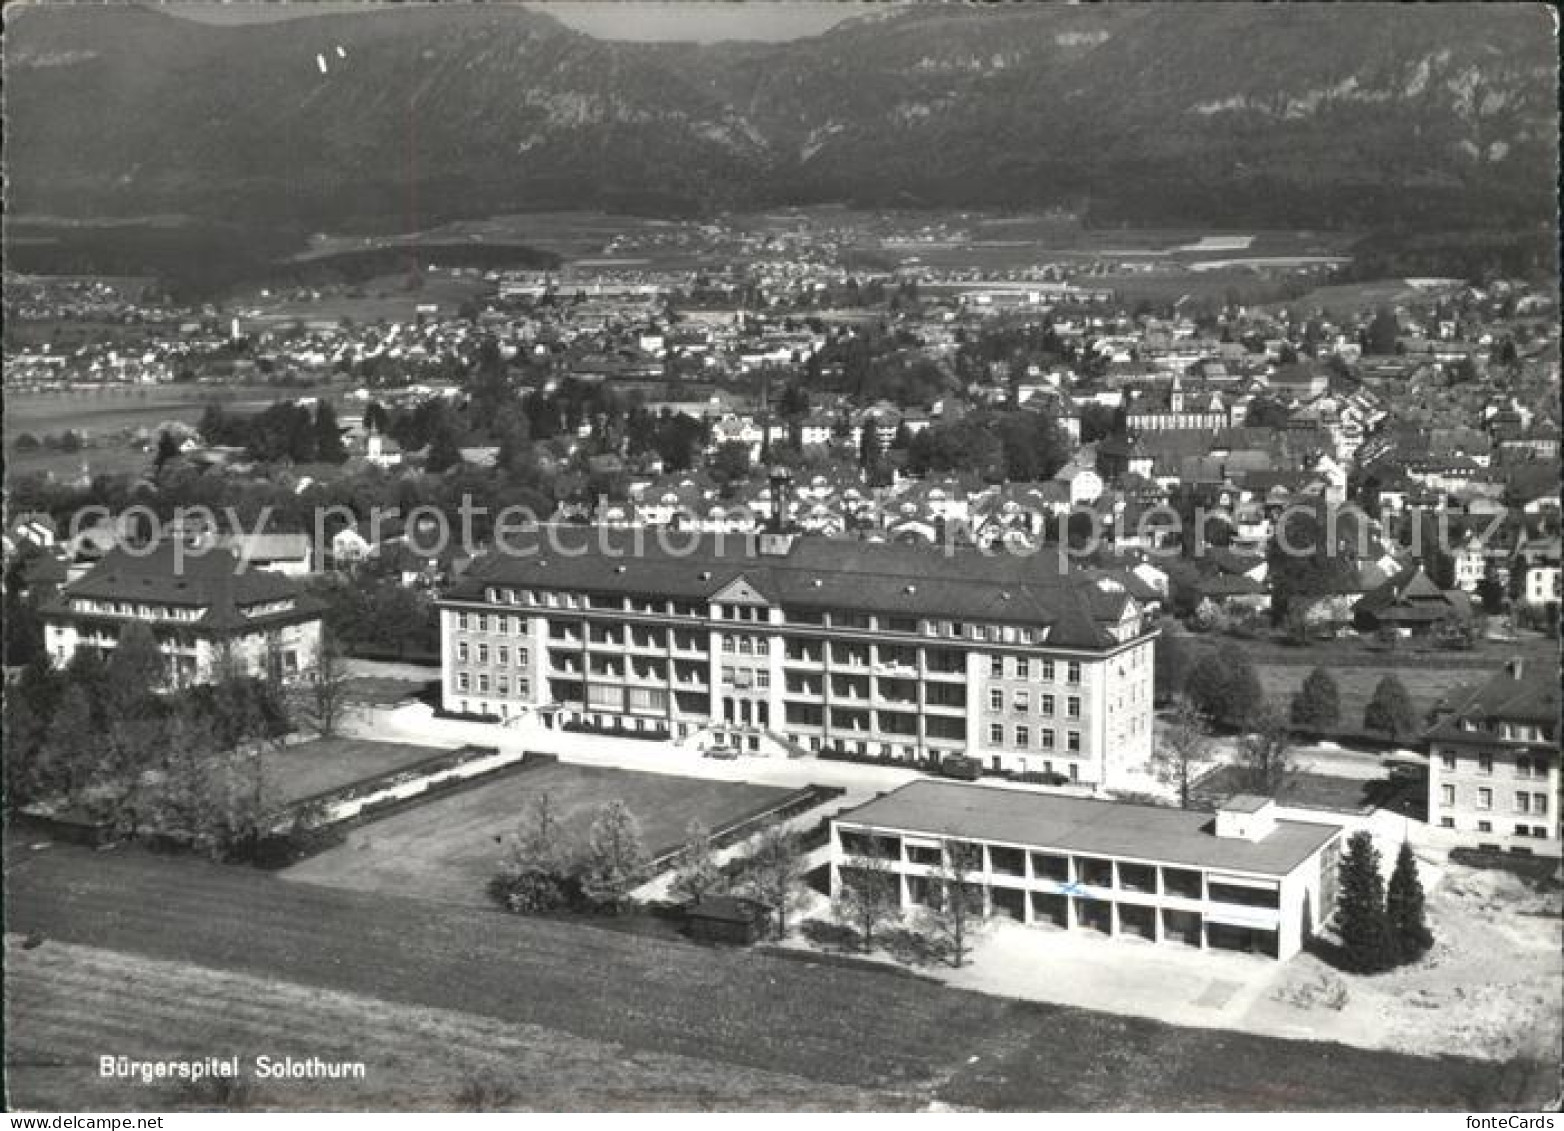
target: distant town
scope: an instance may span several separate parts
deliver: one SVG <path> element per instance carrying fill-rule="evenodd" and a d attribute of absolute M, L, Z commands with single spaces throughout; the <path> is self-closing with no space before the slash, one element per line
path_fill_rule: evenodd
<path fill-rule="evenodd" d="M 1558 1031 L 1560 461 L 1558 293 L 1522 277 L 1364 278 L 1340 244 L 1303 234 L 1082 232 L 1065 217 L 814 210 L 696 221 L 562 220 L 575 241 L 554 267 L 465 267 L 419 241 L 317 236 L 310 257 L 390 254 L 397 269 L 365 277 L 346 265 L 189 304 L 144 278 L 6 275 L 5 774 L 19 869 L 9 930 L 27 937 L 19 1001 L 34 1017 L 61 1007 L 49 979 L 124 949 L 175 998 L 188 983 L 180 946 L 217 954 L 227 927 L 207 910 L 261 901 L 291 923 L 322 897 L 376 956 L 397 914 L 420 941 L 446 916 L 501 915 L 519 931 L 601 933 L 619 979 L 664 966 L 652 944 L 759 947 L 810 1008 L 885 998 L 876 966 L 934 977 L 954 1026 L 983 1027 L 981 992 L 1242 1033 L 1260 1073 L 1329 1104 L 1456 1107 L 1503 1062 L 1507 1108 L 1538 1096 Z M 993 1103 L 971 1073 L 940 1091 L 805 1062 L 802 1053 L 752 1094 L 763 1107 L 800 1102 L 780 1074 L 839 1081 L 833 1104 Z M 460 1062 L 429 1087 L 460 1108 L 515 1103 L 505 1070 Z M 1293 1037 L 1353 1045 L 1369 1066 L 1341 1094 L 1285 1050 Z M 146 1102 L 235 1107 L 289 1102 L 218 1076 Z M 695 1029 L 755 989 L 718 949 L 713 1002 L 666 1004 Z M 444 997 L 450 971 L 428 967 L 429 1005 L 537 1020 L 532 1006 Z M 541 956 L 526 984 L 563 1001 L 595 973 Z M 93 929 L 130 892 L 167 905 L 169 924 Z M 290 979 L 284 943 L 265 943 L 239 974 Z M 563 1022 L 585 1040 L 620 1040 L 585 1012 Z M 325 1043 L 289 1052 L 363 1062 L 366 1050 Z M 1006 1054 L 1017 1106 L 1045 1104 Z M 798 957 L 846 961 L 842 988 Z M 68 845 L 120 846 L 85 865 Z"/>

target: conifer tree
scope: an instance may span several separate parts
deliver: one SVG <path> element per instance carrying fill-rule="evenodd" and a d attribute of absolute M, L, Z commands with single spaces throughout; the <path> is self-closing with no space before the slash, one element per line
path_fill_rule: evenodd
<path fill-rule="evenodd" d="M 1339 866 L 1340 887 L 1337 910 L 1338 929 L 1349 968 L 1361 973 L 1378 973 L 1395 964 L 1395 941 L 1385 909 L 1384 885 L 1380 870 L 1380 857 L 1369 833 L 1360 830 L 1352 835 Z"/>
<path fill-rule="evenodd" d="M 1386 901 L 1386 912 L 1396 947 L 1396 956 L 1399 963 L 1409 963 L 1417 960 L 1432 946 L 1433 938 L 1426 922 L 1424 894 L 1415 859 L 1409 843 L 1403 841 L 1388 887 Z"/>

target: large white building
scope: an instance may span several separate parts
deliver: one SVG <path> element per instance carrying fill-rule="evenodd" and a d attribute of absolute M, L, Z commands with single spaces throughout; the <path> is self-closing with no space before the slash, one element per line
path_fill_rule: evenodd
<path fill-rule="evenodd" d="M 1436 707 L 1428 738 L 1430 746 L 1429 823 L 1452 832 L 1462 846 L 1559 857 L 1564 842 L 1564 817 L 1560 813 L 1561 789 L 1559 725 L 1560 701 L 1559 674 L 1556 665 L 1542 661 L 1511 660 L 1482 685 L 1453 690 Z"/>
<path fill-rule="evenodd" d="M 928 905 L 937 886 L 953 876 L 946 866 L 952 843 L 972 846 L 975 868 L 959 879 L 981 890 L 983 914 L 1033 925 L 1199 948 L 1240 950 L 1286 959 L 1332 916 L 1336 898 L 1340 825 L 1277 819 L 1271 799 L 1235 796 L 1217 814 L 1056 795 L 1010 788 L 927 780 L 914 782 L 832 819 L 831 857 L 833 894 L 866 856 L 885 860 L 896 879 L 900 908 L 908 911 Z"/>
<path fill-rule="evenodd" d="M 45 647 L 56 666 L 64 666 L 81 647 L 111 653 L 128 624 L 145 623 L 151 629 L 165 660 L 169 687 L 180 687 L 211 681 L 222 663 L 249 675 L 291 678 L 313 667 L 320 649 L 321 606 L 290 578 L 271 570 L 245 569 L 227 549 L 201 549 L 165 543 L 147 552 L 116 548 L 44 607 Z"/>
<path fill-rule="evenodd" d="M 704 730 L 745 750 L 831 750 L 923 763 L 956 753 L 976 757 L 989 769 L 1061 774 L 1084 783 L 1114 784 L 1125 769 L 1143 767 L 1151 752 L 1154 636 L 1139 604 L 1112 578 L 1071 574 L 1056 557 L 761 534 L 719 536 L 657 531 L 551 527 L 478 560 L 441 603 L 443 702 L 450 710 L 501 716 L 539 709 L 570 722 L 680 737 Z"/>

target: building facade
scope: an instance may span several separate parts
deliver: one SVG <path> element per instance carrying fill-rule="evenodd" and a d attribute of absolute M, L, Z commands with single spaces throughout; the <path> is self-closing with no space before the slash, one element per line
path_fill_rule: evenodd
<path fill-rule="evenodd" d="M 1217 815 L 995 787 L 930 780 L 912 783 L 832 819 L 831 864 L 832 893 L 839 892 L 864 857 L 875 855 L 889 864 L 904 912 L 927 906 L 940 884 L 956 880 L 948 864 L 951 844 L 970 845 L 975 867 L 959 880 L 981 890 L 983 914 L 1031 925 L 1209 949 L 1230 949 L 1288 959 L 1329 919 L 1335 907 L 1340 826 L 1278 819 L 1270 799 L 1236 796 Z"/>
<path fill-rule="evenodd" d="M 1536 661 L 1512 660 L 1481 686 L 1454 691 L 1437 706 L 1428 736 L 1430 755 L 1429 818 L 1432 825 L 1453 832 L 1460 846 L 1559 857 L 1564 834 L 1560 811 L 1559 677 L 1556 667 Z"/>
<path fill-rule="evenodd" d="M 505 717 L 530 710 L 559 714 L 564 721 L 682 738 L 700 731 L 745 750 L 836 751 L 917 763 L 959 754 L 981 758 L 990 769 L 1061 774 L 1084 783 L 1109 784 L 1126 768 L 1144 766 L 1151 752 L 1154 630 L 1129 592 L 1109 577 L 1072 575 L 1054 557 L 772 535 L 736 536 L 595 528 L 543 528 L 534 544 L 483 557 L 440 603 L 444 704 L 452 710 Z"/>
<path fill-rule="evenodd" d="M 277 572 L 245 569 L 229 550 L 164 546 L 147 553 L 114 549 L 82 577 L 66 586 L 42 609 L 46 650 L 56 666 L 66 665 L 79 648 L 91 648 L 108 655 L 129 623 L 149 625 L 165 660 L 167 685 L 174 688 L 209 682 L 225 667 L 243 674 L 290 679 L 310 669 L 318 658 L 321 635 L 321 605 L 300 591 L 295 581 Z"/>

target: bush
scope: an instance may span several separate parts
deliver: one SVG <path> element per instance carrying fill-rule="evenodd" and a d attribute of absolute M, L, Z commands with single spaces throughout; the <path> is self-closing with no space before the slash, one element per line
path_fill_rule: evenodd
<path fill-rule="evenodd" d="M 801 935 L 810 942 L 825 949 L 845 952 L 861 950 L 859 932 L 850 925 L 819 919 L 809 919 L 800 924 L 799 929 Z"/>

